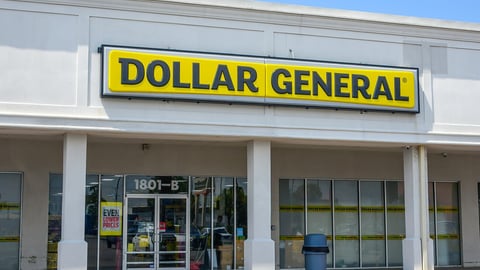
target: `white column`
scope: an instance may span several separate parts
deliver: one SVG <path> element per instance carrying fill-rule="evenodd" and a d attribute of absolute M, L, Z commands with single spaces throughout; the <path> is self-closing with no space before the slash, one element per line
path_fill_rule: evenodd
<path fill-rule="evenodd" d="M 247 149 L 248 193 L 248 238 L 245 243 L 245 268 L 251 270 L 270 270 L 275 269 L 275 247 L 274 242 L 271 238 L 271 150 L 269 141 L 253 141 L 248 143 Z"/>
<path fill-rule="evenodd" d="M 58 269 L 67 270 L 87 269 L 87 244 L 84 239 L 85 207 L 85 192 L 87 136 L 78 134 L 66 134 L 64 138 L 63 177 L 62 223 L 62 235 L 58 247 Z"/>
<path fill-rule="evenodd" d="M 428 196 L 427 151 L 423 145 L 418 147 L 406 147 L 403 154 L 404 158 L 404 176 L 405 198 L 405 215 L 406 237 L 403 241 L 403 269 L 412 270 L 433 270 L 433 242 L 429 236 L 429 221 Z"/>

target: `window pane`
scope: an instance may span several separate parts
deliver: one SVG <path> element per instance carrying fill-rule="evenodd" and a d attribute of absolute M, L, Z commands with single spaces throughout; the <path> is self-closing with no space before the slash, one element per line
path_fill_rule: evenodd
<path fill-rule="evenodd" d="M 210 236 L 211 229 L 213 224 L 212 219 L 212 185 L 213 178 L 209 177 L 191 177 L 191 222 L 192 222 L 191 231 L 196 231 L 200 235 L 197 240 L 191 241 L 191 265 L 200 267 L 200 269 L 210 269 L 215 265 L 217 265 L 216 255 L 216 251 L 212 248 L 213 240 Z"/>
<path fill-rule="evenodd" d="M 436 244 L 437 244 L 436 240 L 436 236 L 435 223 L 436 223 L 435 218 L 435 210 L 436 206 L 435 205 L 434 184 L 433 182 L 429 182 L 428 185 L 428 191 L 429 211 L 429 229 L 430 237 L 433 241 L 434 259 L 435 265 L 437 265 L 437 259 Z"/>
<path fill-rule="evenodd" d="M 339 268 L 346 267 L 359 267 L 359 246 L 358 213 L 358 194 L 357 181 L 333 181 L 334 185 L 334 200 L 335 236 L 335 267 Z"/>
<path fill-rule="evenodd" d="M 202 233 L 204 221 L 204 215 L 206 211 L 205 198 L 211 189 L 206 178 L 196 177 L 192 177 L 191 182 L 190 209 L 191 213 L 190 214 L 191 223 L 190 232 L 190 264 L 192 268 L 197 266 L 197 269 L 207 269 L 204 265 L 206 253 L 208 237 Z"/>
<path fill-rule="evenodd" d="M 2 269 L 11 270 L 19 269 L 19 254 L 20 232 L 21 200 L 21 185 L 22 175 L 17 173 L 0 173 L 0 187 L 3 187 L 0 191 L 0 264 Z"/>
<path fill-rule="evenodd" d="M 97 269 L 98 233 L 98 207 L 99 185 L 99 175 L 88 175 L 86 179 L 85 194 L 86 194 L 85 203 L 85 240 L 88 245 L 88 269 L 92 270 Z"/>
<path fill-rule="evenodd" d="M 244 266 L 244 242 L 248 235 L 247 202 L 247 187 L 248 183 L 246 178 L 239 178 L 235 181 L 237 181 L 236 196 L 236 216 L 237 214 L 236 223 L 236 265 L 237 269 Z"/>
<path fill-rule="evenodd" d="M 279 185 L 280 225 L 280 268 L 304 268 L 304 256 L 301 255 L 301 251 L 303 246 L 304 232 L 304 215 L 305 211 L 304 204 L 304 198 L 305 188 L 303 179 L 297 180 L 293 179 L 289 180 L 280 179 Z"/>
<path fill-rule="evenodd" d="M 388 266 L 403 266 L 402 247 L 402 241 L 405 237 L 405 215 L 404 192 L 404 182 L 388 181 L 386 184 L 386 193 L 387 215 L 386 223 L 387 227 L 388 262 Z"/>
<path fill-rule="evenodd" d="M 330 252 L 327 256 L 327 267 L 332 267 L 333 250 L 332 241 L 332 231 L 331 190 L 331 181 L 325 180 L 308 180 L 307 191 L 307 225 L 308 233 L 319 233 L 327 235 L 327 240 Z"/>
<path fill-rule="evenodd" d="M 208 177 L 192 177 L 191 181 L 192 189 L 191 187 L 192 193 L 191 205 L 192 203 L 191 212 L 191 217 L 192 223 L 196 226 L 201 230 L 204 228 L 209 228 L 211 223 L 210 222 L 211 213 L 210 212 L 211 208 L 210 208 L 212 184 L 212 179 Z M 206 232 L 205 230 L 202 232 Z"/>
<path fill-rule="evenodd" d="M 247 180 L 244 178 L 222 177 L 191 177 L 191 219 L 192 225 L 191 230 L 192 234 L 191 249 L 191 267 L 203 269 L 234 269 L 236 263 L 237 269 L 244 266 L 244 242 L 248 235 L 247 220 Z M 199 237 L 194 237 L 195 234 L 199 234 Z"/>
<path fill-rule="evenodd" d="M 362 257 L 362 267 L 376 267 L 385 266 L 386 253 L 385 246 L 385 228 L 384 197 L 383 182 L 377 182 L 365 181 L 360 183 L 361 213 Z"/>
<path fill-rule="evenodd" d="M 213 230 L 213 234 L 210 234 L 213 239 L 213 244 L 216 251 L 218 267 L 218 269 L 229 269 L 233 268 L 233 247 L 234 211 L 234 195 L 233 178 L 229 177 L 216 177 L 214 180 L 214 214 L 215 220 Z"/>
<path fill-rule="evenodd" d="M 61 239 L 62 196 L 63 185 L 62 178 L 62 174 L 50 174 L 49 181 L 49 204 L 48 227 L 48 244 L 47 251 L 48 249 L 47 260 L 47 269 L 57 269 L 57 261 L 58 243 Z"/>
<path fill-rule="evenodd" d="M 458 183 L 436 183 L 436 196 L 437 218 L 437 222 L 436 226 L 437 230 L 437 248 L 438 252 L 437 259 L 438 257 L 437 263 L 439 266 L 454 265 L 460 265 L 460 250 L 459 217 Z"/>
<path fill-rule="evenodd" d="M 122 265 L 122 243 L 123 239 L 121 235 L 117 235 L 108 233 L 100 233 L 100 242 L 99 251 L 100 249 L 99 266 L 100 269 L 121 269 Z M 102 203 L 102 207 L 115 207 L 113 203 L 123 203 L 124 192 L 123 183 L 124 179 L 122 175 L 119 176 L 115 175 L 101 175 L 101 196 L 100 200 Z"/>

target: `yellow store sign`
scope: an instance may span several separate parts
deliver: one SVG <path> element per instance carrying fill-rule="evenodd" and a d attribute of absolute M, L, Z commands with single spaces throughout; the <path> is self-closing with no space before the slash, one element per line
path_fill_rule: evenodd
<path fill-rule="evenodd" d="M 419 112 L 418 97 L 418 69 L 333 63 L 303 60 L 268 58 L 161 50 L 138 49 L 108 46 L 104 46 L 100 49 L 103 54 L 103 96 L 142 97 L 168 99 L 180 99 L 198 101 L 234 102 L 312 107 L 323 107 L 414 112 Z"/>

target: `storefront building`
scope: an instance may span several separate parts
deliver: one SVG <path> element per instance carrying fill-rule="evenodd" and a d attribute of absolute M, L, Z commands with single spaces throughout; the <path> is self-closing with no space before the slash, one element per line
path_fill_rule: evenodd
<path fill-rule="evenodd" d="M 304 269 L 302 247 L 305 234 L 318 233 L 326 234 L 330 251 L 327 257 L 328 268 L 364 269 L 381 268 L 425 269 L 480 267 L 480 166 L 480 106 L 480 25 L 474 24 L 273 4 L 251 1 L 157 1 L 103 0 L 89 1 L 45 0 L 15 1 L 0 0 L 0 72 L 0 265 L 5 269 L 250 269 Z"/>

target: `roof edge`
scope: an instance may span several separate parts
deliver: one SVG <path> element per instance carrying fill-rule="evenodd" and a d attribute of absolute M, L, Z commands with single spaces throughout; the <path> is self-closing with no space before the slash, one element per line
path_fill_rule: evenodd
<path fill-rule="evenodd" d="M 419 27 L 426 27 L 434 29 L 455 30 L 476 32 L 480 32 L 480 23 L 467 22 L 408 16 L 386 14 L 361 11 L 335 9 L 289 4 L 272 3 L 263 1 L 251 0 L 226 0 L 222 1 L 214 0 L 80 0 L 16 0 L 13 2 L 26 2 L 52 4 L 83 7 L 104 8 L 113 8 L 124 9 L 144 11 L 145 6 L 131 5 L 136 2 L 150 5 L 157 3 L 184 5 L 206 6 L 214 8 L 221 8 L 243 10 L 250 10 L 260 12 L 266 12 L 298 16 L 307 16 L 330 19 L 336 19 L 354 21 L 360 21 L 368 23 L 382 23 L 392 25 Z"/>

